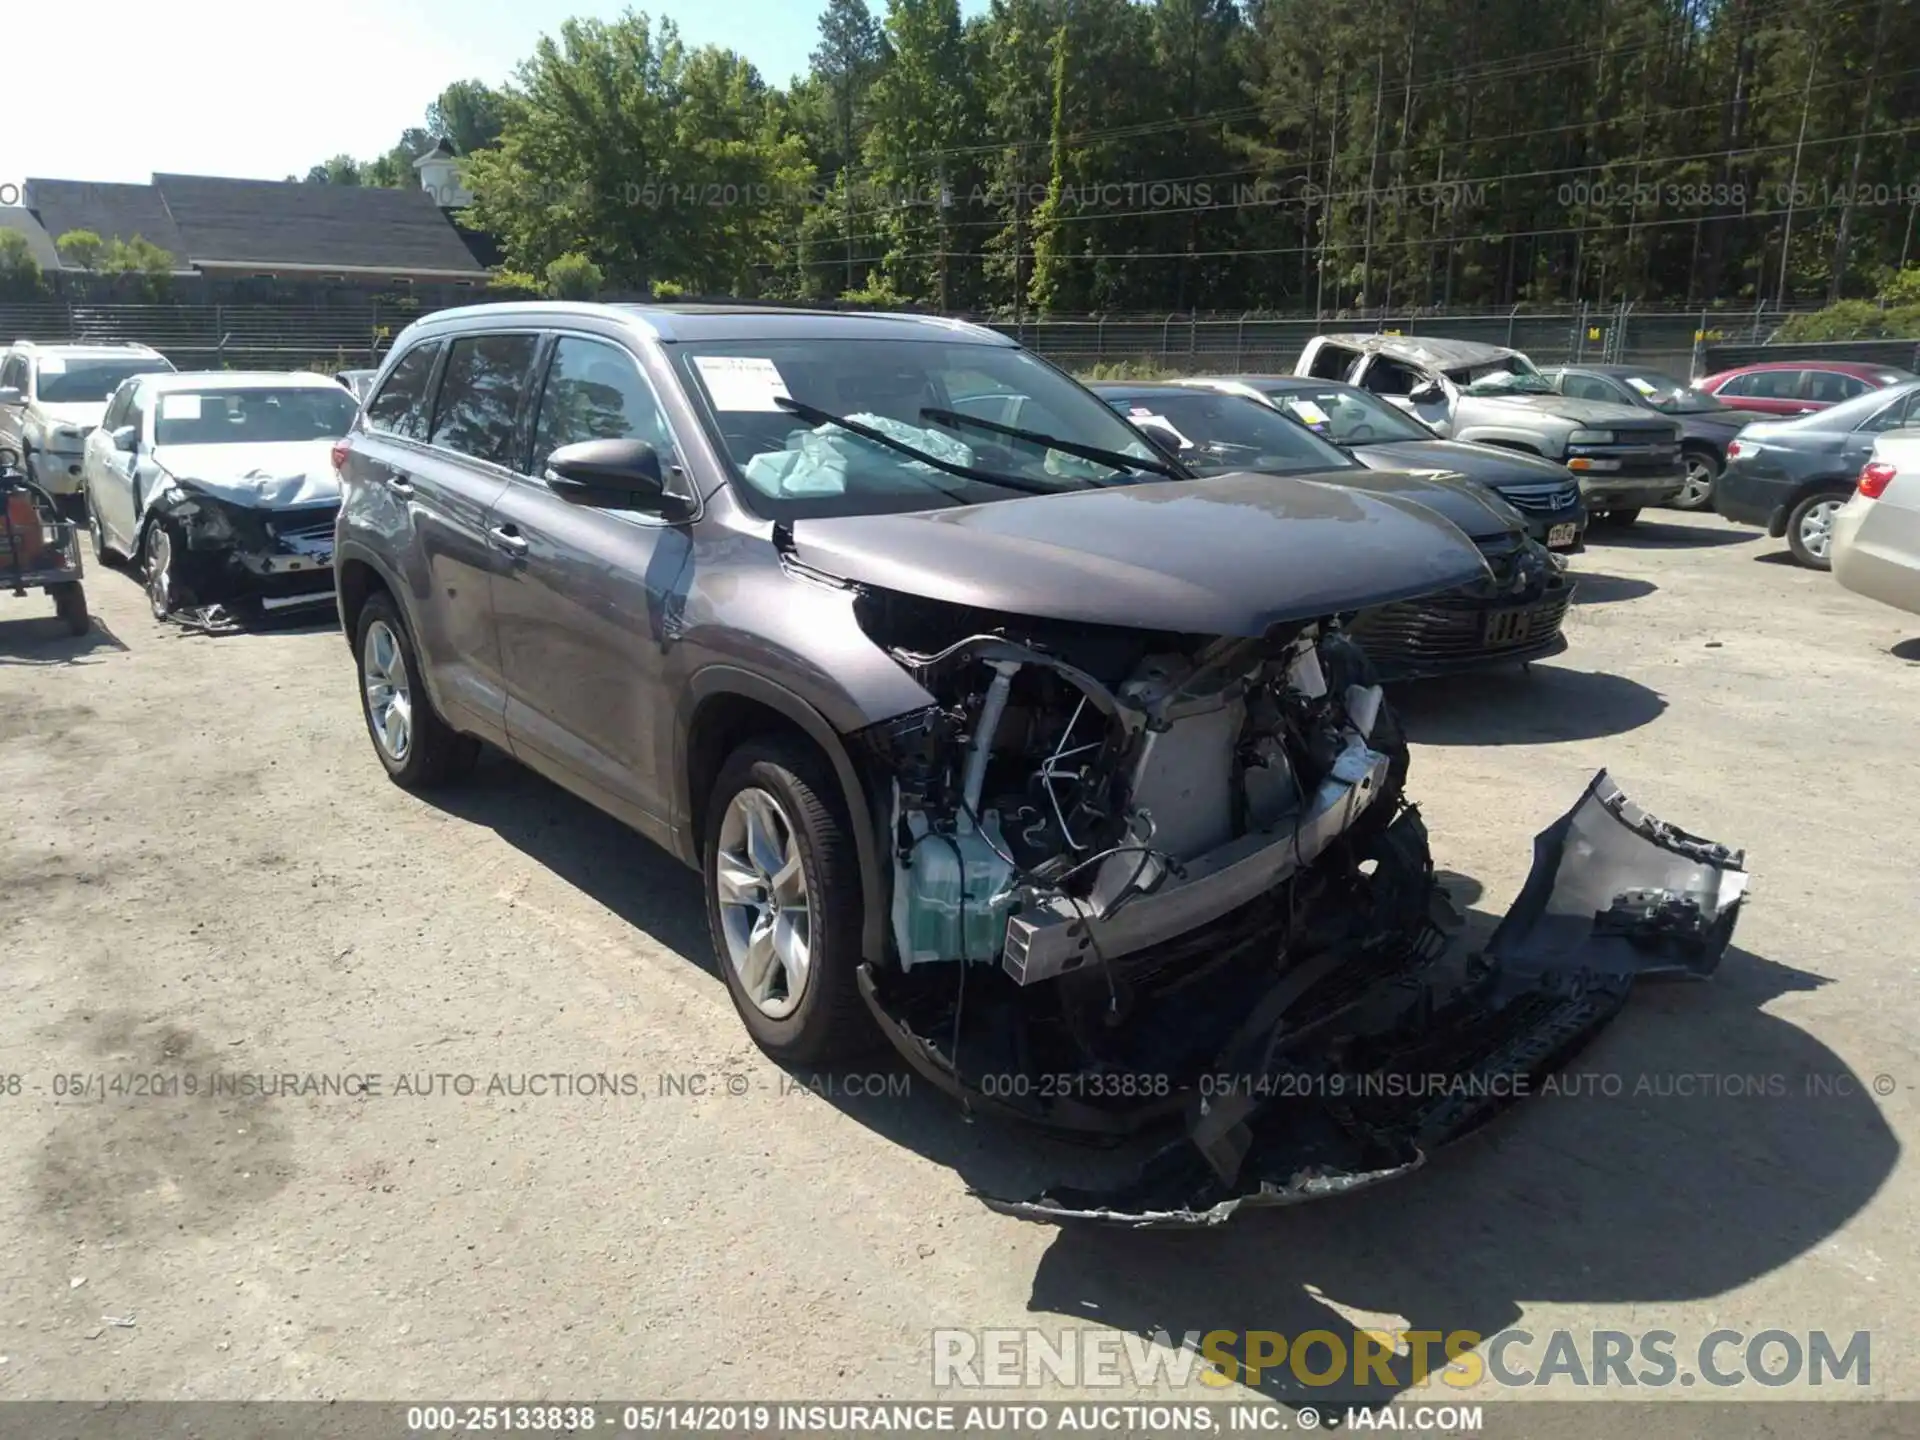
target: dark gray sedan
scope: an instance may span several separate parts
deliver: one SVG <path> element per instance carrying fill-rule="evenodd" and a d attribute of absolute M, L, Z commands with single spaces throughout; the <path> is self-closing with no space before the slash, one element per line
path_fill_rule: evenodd
<path fill-rule="evenodd" d="M 1714 509 L 1725 518 L 1764 527 L 1772 537 L 1784 537 L 1796 562 L 1817 570 L 1829 570 L 1832 521 L 1855 488 L 1856 478 L 1880 433 L 1920 422 L 1920 380 L 1878 390 L 1805 416 L 1748 425 L 1728 447 L 1728 466 L 1713 491 Z"/>

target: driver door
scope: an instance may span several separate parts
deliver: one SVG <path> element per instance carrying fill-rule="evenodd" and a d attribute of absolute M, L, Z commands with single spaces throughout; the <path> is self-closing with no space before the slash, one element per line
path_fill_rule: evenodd
<path fill-rule="evenodd" d="M 530 458 L 513 476 L 488 517 L 489 536 L 509 559 L 491 583 L 506 693 L 505 725 L 514 754 L 656 838 L 664 835 L 671 808 L 657 757 L 666 754 L 674 707 L 665 682 L 693 569 L 690 528 L 654 514 L 581 505 L 550 490 L 542 477 L 548 456 L 562 446 L 591 439 L 638 438 L 655 446 L 672 489 L 686 484 L 680 453 L 654 389 L 631 352 L 609 340 L 563 333 L 554 341 L 538 393 Z"/>

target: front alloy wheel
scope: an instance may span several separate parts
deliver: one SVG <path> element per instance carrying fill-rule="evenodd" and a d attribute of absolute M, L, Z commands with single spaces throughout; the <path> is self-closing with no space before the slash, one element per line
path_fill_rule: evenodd
<path fill-rule="evenodd" d="M 751 786 L 736 793 L 726 807 L 720 829 L 713 880 L 728 962 L 746 999 L 771 1020 L 791 1017 L 804 996 L 811 967 L 812 911 L 801 844 L 789 815 L 767 790 Z"/>
<path fill-rule="evenodd" d="M 1710 455 L 1696 451 L 1690 451 L 1685 454 L 1686 478 L 1680 493 L 1672 503 L 1679 510 L 1696 512 L 1710 509 L 1713 487 L 1719 473 L 1719 467 Z"/>
<path fill-rule="evenodd" d="M 375 620 L 367 629 L 363 645 L 363 685 L 370 732 L 386 759 L 395 767 L 405 766 L 412 749 L 413 715 L 411 691 L 405 658 L 393 629 L 383 620 Z"/>
<path fill-rule="evenodd" d="M 176 599 L 174 583 L 174 550 L 172 536 L 166 523 L 156 523 L 149 528 L 146 540 L 144 558 L 145 586 L 153 616 L 159 620 L 167 619 L 175 607 Z"/>

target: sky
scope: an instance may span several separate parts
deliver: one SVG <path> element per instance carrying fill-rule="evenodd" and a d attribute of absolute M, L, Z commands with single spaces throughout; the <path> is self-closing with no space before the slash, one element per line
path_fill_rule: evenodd
<path fill-rule="evenodd" d="M 0 204 L 28 177 L 145 183 L 155 171 L 281 180 L 343 151 L 365 160 L 385 152 L 448 82 L 465 77 L 503 83 L 538 40 L 573 15 L 612 19 L 628 7 L 674 19 L 689 45 L 720 44 L 739 50 L 772 82 L 784 84 L 807 66 L 824 0 L 442 0 L 200 0 L 186 8 L 138 0 L 85 0 L 86 34 L 111 40 L 115 68 L 76 46 L 75 22 L 54 7 L 22 3 L 6 34 L 14 56 L 69 55 L 74 64 L 12 63 L 3 86 L 12 122 L 0 127 Z M 964 0 L 968 14 L 984 9 L 985 0 Z M 878 15 L 885 0 L 868 0 Z"/>

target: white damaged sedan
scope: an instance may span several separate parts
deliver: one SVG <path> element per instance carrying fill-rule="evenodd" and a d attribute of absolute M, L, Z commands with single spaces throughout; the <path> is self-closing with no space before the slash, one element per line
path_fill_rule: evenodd
<path fill-rule="evenodd" d="M 241 603 L 268 609 L 325 602 L 331 598 L 333 532 L 340 494 L 331 451 L 353 422 L 357 404 L 338 384 L 321 374 L 212 372 L 140 376 L 115 391 L 102 424 L 87 440 L 82 472 L 89 527 L 97 558 L 138 560 L 155 617 Z"/>

